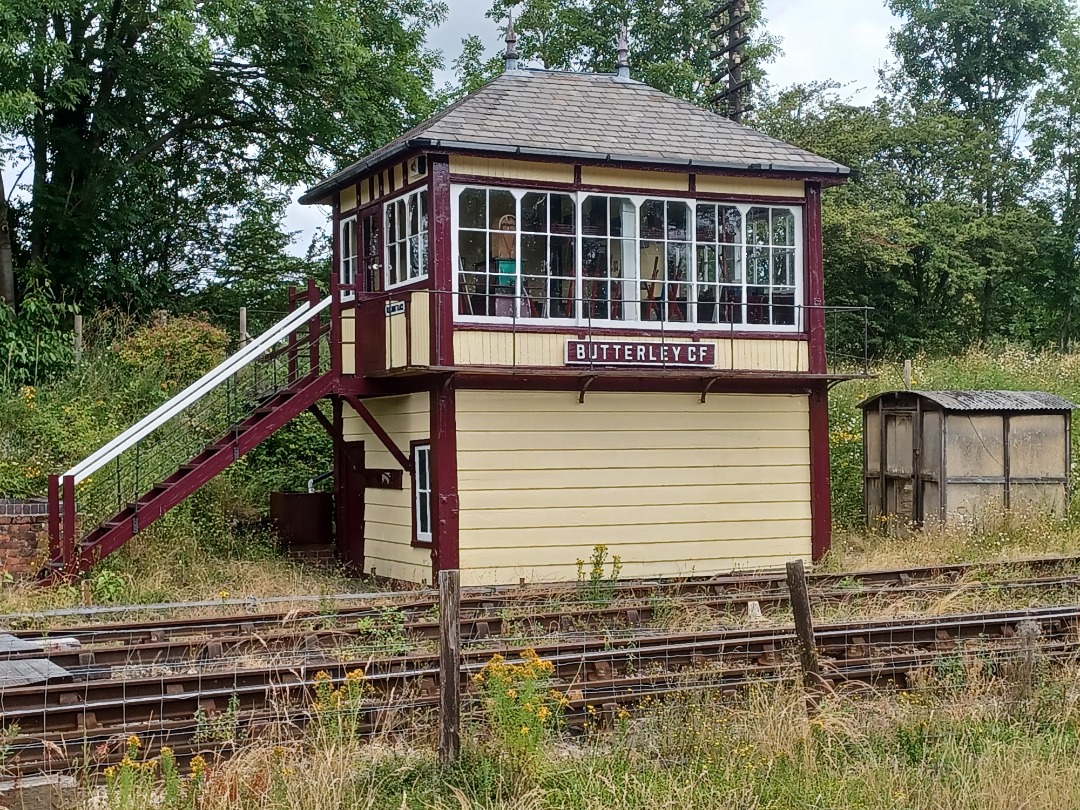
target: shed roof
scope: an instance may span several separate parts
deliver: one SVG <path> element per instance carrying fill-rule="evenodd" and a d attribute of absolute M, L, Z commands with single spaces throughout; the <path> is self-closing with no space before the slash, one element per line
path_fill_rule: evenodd
<path fill-rule="evenodd" d="M 860 407 L 865 408 L 875 403 L 883 397 L 907 394 L 915 395 L 934 402 L 946 411 L 1025 411 L 1032 412 L 1065 411 L 1078 408 L 1075 404 L 1059 396 L 1045 392 L 1031 391 L 987 390 L 960 390 L 938 391 L 914 390 L 885 392 L 870 398 L 860 403 Z"/>
<path fill-rule="evenodd" d="M 311 188 L 299 198 L 301 203 L 311 204 L 355 180 L 367 171 L 403 152 L 418 149 L 503 153 L 523 157 L 563 157 L 575 159 L 736 170 L 846 176 L 851 172 L 847 167 L 771 137 L 640 82 L 615 75 L 524 69 L 508 71 L 369 155 Z"/>

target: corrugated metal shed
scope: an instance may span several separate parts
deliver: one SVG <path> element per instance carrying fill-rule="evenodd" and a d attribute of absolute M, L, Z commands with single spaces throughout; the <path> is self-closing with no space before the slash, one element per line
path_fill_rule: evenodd
<path fill-rule="evenodd" d="M 957 390 L 939 391 L 913 390 L 908 393 L 931 400 L 947 411 L 1005 411 L 1052 412 L 1077 409 L 1077 405 L 1059 396 L 1045 392 L 1031 391 L 985 390 Z M 900 392 L 888 392 L 869 398 L 859 405 L 864 408 L 880 398 L 893 396 Z"/>
<path fill-rule="evenodd" d="M 902 528 L 925 523 L 992 519 L 1003 512 L 1062 514 L 1068 501 L 1071 464 L 1071 413 L 1077 406 L 1064 398 L 1044 392 L 991 390 L 943 391 L 902 390 L 885 392 L 861 403 L 863 414 L 864 458 L 864 502 L 868 524 Z"/>

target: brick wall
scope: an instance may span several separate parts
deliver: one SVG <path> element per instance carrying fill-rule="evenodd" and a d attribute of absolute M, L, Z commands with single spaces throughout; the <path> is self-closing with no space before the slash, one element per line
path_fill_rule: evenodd
<path fill-rule="evenodd" d="M 47 502 L 39 499 L 0 499 L 0 574 L 7 573 L 18 578 L 36 573 L 48 556 L 47 523 Z"/>

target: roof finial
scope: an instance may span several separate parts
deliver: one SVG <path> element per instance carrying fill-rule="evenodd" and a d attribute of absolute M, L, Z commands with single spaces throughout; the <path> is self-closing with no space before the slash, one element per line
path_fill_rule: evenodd
<path fill-rule="evenodd" d="M 628 32 L 625 24 L 620 27 L 617 48 L 617 77 L 625 79 L 630 79 L 630 74 Z"/>
<path fill-rule="evenodd" d="M 508 23 L 505 34 L 506 50 L 504 56 L 505 71 L 512 71 L 518 69 L 517 37 L 514 31 L 513 24 L 512 10 L 509 14 Z"/>

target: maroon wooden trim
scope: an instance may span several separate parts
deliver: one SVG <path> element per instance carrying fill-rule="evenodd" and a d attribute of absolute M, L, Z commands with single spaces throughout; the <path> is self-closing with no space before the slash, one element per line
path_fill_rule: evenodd
<path fill-rule="evenodd" d="M 374 416 L 359 398 L 351 394 L 344 394 L 343 398 L 359 415 L 392 456 L 396 459 L 403 469 L 411 474 L 412 470 L 411 459 L 404 454 Z"/>
<path fill-rule="evenodd" d="M 76 516 L 77 506 L 75 496 L 75 481 L 74 476 L 64 476 L 61 480 L 63 499 L 62 521 L 63 527 L 61 538 L 61 555 L 66 570 L 75 563 L 75 550 Z"/>
<path fill-rule="evenodd" d="M 804 299 L 810 304 L 810 308 L 804 311 L 810 340 L 809 355 L 809 371 L 816 373 L 824 373 L 826 369 L 825 333 L 824 292 L 821 209 L 821 191 L 820 184 L 807 182 L 807 202 L 804 219 L 804 264 L 806 281 Z"/>
<path fill-rule="evenodd" d="M 803 332 L 773 332 L 710 330 L 672 330 L 608 327 L 591 327 L 576 325 L 549 325 L 520 322 L 516 324 L 495 323 L 489 324 L 466 322 L 457 322 L 454 328 L 460 331 L 484 331 L 555 334 L 564 334 L 585 340 L 590 335 L 595 337 L 610 336 L 622 336 L 664 338 L 684 337 L 694 339 L 760 339 L 805 341 L 809 336 Z"/>
<path fill-rule="evenodd" d="M 431 207 L 429 222 L 430 255 L 432 287 L 437 293 L 431 296 L 431 363 L 438 365 L 449 365 L 453 363 L 454 297 L 449 293 L 453 288 L 453 257 L 451 251 L 451 208 L 449 164 L 445 157 L 433 157 L 429 162 L 429 200 Z"/>
<path fill-rule="evenodd" d="M 49 538 L 50 560 L 54 562 L 63 562 L 63 551 L 62 538 L 60 532 L 60 487 L 59 476 L 54 474 L 48 476 L 47 495 L 48 510 L 47 514 Z"/>
<path fill-rule="evenodd" d="M 831 510 L 828 387 L 821 384 L 809 394 L 810 481 L 811 485 L 811 528 L 812 560 L 817 561 L 828 551 L 831 543 Z"/>
<path fill-rule="evenodd" d="M 585 382 L 589 380 L 589 392 L 668 392 L 693 394 L 699 396 L 707 386 L 710 393 L 783 393 L 808 394 L 818 380 L 809 380 L 794 378 L 769 378 L 715 374 L 687 374 L 675 376 L 651 376 L 629 373 L 618 374 L 606 370 L 589 372 L 585 371 L 575 375 L 516 374 L 513 369 L 507 369 L 508 373 L 503 375 L 476 373 L 461 371 L 453 375 L 454 388 L 462 390 L 503 390 L 512 391 L 527 390 L 579 392 Z"/>
<path fill-rule="evenodd" d="M 435 148 L 430 151 L 430 155 L 448 156 L 452 154 L 500 160 L 516 160 L 543 163 L 554 163 L 567 165 L 596 166 L 625 170 L 687 174 L 695 173 L 699 176 L 727 176 L 749 178 L 805 181 L 813 180 L 824 185 L 837 185 L 847 182 L 848 176 L 825 172 L 728 168 L 685 164 L 663 163 L 651 163 L 647 161 L 630 161 L 610 160 L 600 156 L 595 160 L 586 160 L 580 155 L 534 155 L 524 152 L 517 154 L 481 149 L 467 149 Z"/>
<path fill-rule="evenodd" d="M 418 525 L 417 504 L 417 477 L 415 473 L 410 476 L 411 530 L 410 545 L 415 548 L 434 550 L 434 538 L 436 534 L 434 516 L 434 489 L 432 485 L 431 470 L 432 466 L 431 439 L 422 439 L 410 441 L 410 459 L 415 459 L 417 447 L 427 446 L 429 450 L 429 474 L 428 481 L 430 490 L 429 501 L 429 519 L 432 530 L 432 541 L 418 541 L 417 534 Z M 415 471 L 415 462 L 413 466 Z"/>
<path fill-rule="evenodd" d="M 366 465 L 366 449 L 363 441 L 345 443 L 343 436 L 343 408 L 341 398 L 334 397 L 333 402 L 333 415 L 335 510 L 336 543 L 340 560 L 348 566 L 355 568 L 356 572 L 363 573 L 365 561 L 364 515 L 366 496 L 363 473 Z"/>
<path fill-rule="evenodd" d="M 679 190 L 648 188 L 633 186 L 613 186 L 582 183 L 578 178 L 574 182 L 544 181 L 521 179 L 494 178 L 481 175 L 452 174 L 449 179 L 453 185 L 479 185 L 503 188 L 523 188 L 561 192 L 579 192 L 612 195 L 650 196 L 660 198 L 690 199 L 713 202 L 729 202 L 766 205 L 803 206 L 807 203 L 804 197 L 733 194 L 718 192 L 703 192 L 691 190 Z"/>
<path fill-rule="evenodd" d="M 430 397 L 431 474 L 434 540 L 433 549 L 433 578 L 442 570 L 457 570 L 460 564 L 459 547 L 459 508 L 457 462 L 456 396 L 451 377 L 447 376 L 437 380 L 432 384 Z"/>

